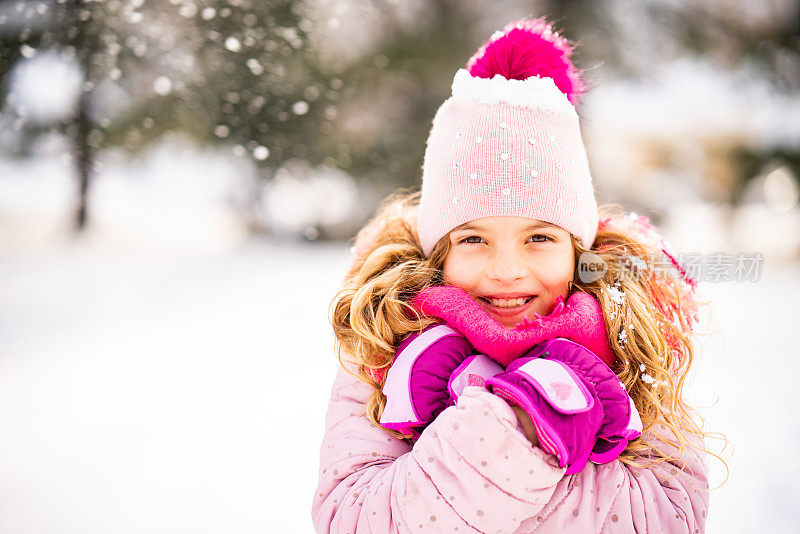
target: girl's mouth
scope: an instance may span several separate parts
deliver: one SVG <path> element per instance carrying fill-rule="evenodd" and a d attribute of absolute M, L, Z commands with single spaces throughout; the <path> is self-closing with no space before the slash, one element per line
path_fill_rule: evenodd
<path fill-rule="evenodd" d="M 483 297 L 479 297 L 483 307 L 488 311 L 498 316 L 507 317 L 513 316 L 528 310 L 536 296 L 531 296 L 523 299 L 516 299 L 503 301 L 491 300 Z"/>

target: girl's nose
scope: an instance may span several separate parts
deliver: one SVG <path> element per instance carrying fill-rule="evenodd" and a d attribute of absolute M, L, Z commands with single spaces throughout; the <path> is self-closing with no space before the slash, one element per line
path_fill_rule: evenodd
<path fill-rule="evenodd" d="M 489 268 L 488 277 L 499 282 L 508 282 L 517 280 L 525 276 L 526 271 L 526 267 L 521 259 L 513 255 L 499 255 L 492 260 L 492 263 Z"/>

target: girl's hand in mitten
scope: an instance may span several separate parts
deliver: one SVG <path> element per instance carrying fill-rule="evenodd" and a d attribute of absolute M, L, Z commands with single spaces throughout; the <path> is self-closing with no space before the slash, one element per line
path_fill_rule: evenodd
<path fill-rule="evenodd" d="M 589 459 L 602 463 L 613 460 L 624 450 L 627 440 L 637 437 L 641 431 L 641 423 L 632 401 L 620 381 L 610 368 L 588 349 L 564 338 L 555 338 L 539 344 L 523 357 L 512 362 L 506 371 L 487 380 L 487 384 L 494 393 L 522 409 L 530 418 L 536 430 L 540 447 L 558 458 L 560 467 L 567 467 L 567 475 L 580 471 Z M 597 438 L 613 438 L 613 447 L 606 447 L 604 442 Z M 602 452 L 592 454 L 597 442 L 604 444 Z"/>
<path fill-rule="evenodd" d="M 471 385 L 483 386 L 486 379 L 502 371 L 502 367 L 484 355 L 476 354 L 466 338 L 456 330 L 445 324 L 433 324 L 420 333 L 412 334 L 399 345 L 395 359 L 387 374 L 383 389 L 387 401 L 380 420 L 382 426 L 405 433 L 411 428 L 427 425 L 443 410 L 454 403 L 465 387 Z"/>
<path fill-rule="evenodd" d="M 539 445 L 538 437 L 534 426 L 531 419 L 521 407 L 512 404 L 511 406 L 512 410 L 518 419 L 518 428 L 525 436 L 534 447 Z"/>

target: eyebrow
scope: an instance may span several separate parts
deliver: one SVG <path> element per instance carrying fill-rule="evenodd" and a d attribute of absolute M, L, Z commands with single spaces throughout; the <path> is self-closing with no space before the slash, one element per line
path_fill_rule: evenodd
<path fill-rule="evenodd" d="M 521 232 L 524 232 L 544 227 L 547 228 L 557 228 L 555 225 L 541 221 L 529 225 L 521 230 Z M 456 227 L 453 231 L 461 231 L 474 230 L 485 231 L 485 228 L 479 225 L 470 223 Z"/>

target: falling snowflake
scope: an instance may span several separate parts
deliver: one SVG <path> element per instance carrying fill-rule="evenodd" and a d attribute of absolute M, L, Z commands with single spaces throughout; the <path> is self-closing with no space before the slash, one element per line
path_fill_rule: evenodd
<path fill-rule="evenodd" d="M 156 94 L 160 96 L 166 96 L 172 91 L 173 87 L 172 81 L 168 77 L 164 76 L 160 76 L 155 79 L 153 84 L 153 88 Z"/>
<path fill-rule="evenodd" d="M 308 103 L 304 101 L 297 101 L 292 106 L 292 110 L 294 114 L 299 115 L 303 115 L 307 113 L 309 109 Z"/>
<path fill-rule="evenodd" d="M 25 58 L 29 59 L 33 57 L 36 53 L 36 49 L 26 44 L 23 44 L 20 48 L 20 54 Z"/>
<path fill-rule="evenodd" d="M 241 43 L 237 38 L 233 37 L 228 37 L 225 41 L 225 48 L 232 52 L 239 52 L 241 49 Z"/>
<path fill-rule="evenodd" d="M 249 58 L 246 62 L 247 66 L 253 74 L 257 76 L 263 74 L 264 68 L 258 60 L 254 58 Z"/>

